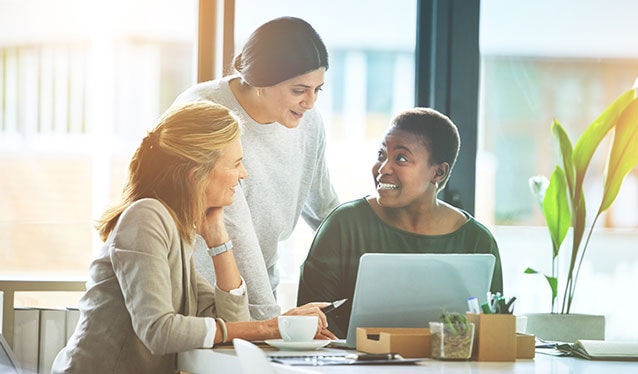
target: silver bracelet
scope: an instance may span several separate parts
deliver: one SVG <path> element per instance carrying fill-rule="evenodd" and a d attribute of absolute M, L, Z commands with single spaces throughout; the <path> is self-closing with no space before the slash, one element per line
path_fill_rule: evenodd
<path fill-rule="evenodd" d="M 222 339 L 221 343 L 226 343 L 228 339 L 227 327 L 225 322 L 222 318 L 216 317 L 215 320 L 218 324 L 221 330 L 222 334 Z"/>

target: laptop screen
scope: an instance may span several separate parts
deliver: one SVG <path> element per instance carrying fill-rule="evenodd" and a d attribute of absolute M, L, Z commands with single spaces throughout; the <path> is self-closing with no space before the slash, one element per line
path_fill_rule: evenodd
<path fill-rule="evenodd" d="M 475 295 L 481 303 L 485 301 L 491 282 L 495 260 L 492 254 L 423 254 L 369 253 L 361 257 L 355 288 L 346 345 L 351 348 L 356 348 L 356 327 L 428 327 L 430 321 L 439 321 L 441 314 L 446 311 L 464 313 L 468 310 L 467 299 Z"/>

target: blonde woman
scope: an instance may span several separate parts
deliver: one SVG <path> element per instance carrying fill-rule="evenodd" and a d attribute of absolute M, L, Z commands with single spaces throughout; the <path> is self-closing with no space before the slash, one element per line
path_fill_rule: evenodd
<path fill-rule="evenodd" d="M 104 213 L 97 226 L 100 236 L 105 242 L 97 257 L 90 266 L 86 292 L 79 303 L 81 315 L 76 330 L 53 364 L 52 372 L 101 373 L 174 373 L 176 368 L 176 352 L 208 347 L 237 338 L 261 340 L 279 337 L 276 318 L 263 321 L 249 321 L 248 302 L 245 286 L 234 259 L 232 244 L 224 224 L 224 208 L 232 203 L 237 183 L 247 175 L 242 160 L 239 124 L 225 107 L 208 102 L 196 102 L 171 108 L 160 118 L 158 124 L 144 139 L 130 162 L 128 180 L 119 202 Z M 194 238 L 199 235 L 214 254 L 211 259 L 217 275 L 214 287 L 196 272 L 193 260 Z M 286 313 L 319 315 L 317 337 L 335 337 L 326 330 L 326 317 L 320 310 L 326 303 L 312 303 Z"/>

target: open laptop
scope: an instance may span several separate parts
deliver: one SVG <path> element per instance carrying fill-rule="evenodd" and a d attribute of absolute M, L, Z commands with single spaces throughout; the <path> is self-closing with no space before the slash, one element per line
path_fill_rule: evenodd
<path fill-rule="evenodd" d="M 21 372 L 18 366 L 17 360 L 11 348 L 8 344 L 4 337 L 0 333 L 0 374 L 20 374 Z"/>
<path fill-rule="evenodd" d="M 361 257 L 355 288 L 348 332 L 345 340 L 345 348 L 356 348 L 356 327 L 429 327 L 429 321 L 439 321 L 441 315 L 444 311 L 465 313 L 468 309 L 467 298 L 475 296 L 482 302 L 486 301 L 486 295 L 490 288 L 496 258 L 490 254 L 416 254 L 368 253 Z M 339 342 L 338 346 L 342 346 L 344 342 Z"/>

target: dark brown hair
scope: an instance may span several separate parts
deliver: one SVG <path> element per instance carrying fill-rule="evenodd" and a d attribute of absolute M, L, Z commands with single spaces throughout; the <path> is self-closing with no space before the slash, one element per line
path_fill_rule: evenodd
<path fill-rule="evenodd" d="M 328 55 L 326 47 L 319 35 L 310 24 L 301 19 L 293 17 L 281 17 L 272 20 L 260 26 L 251 34 L 241 52 L 234 59 L 234 67 L 240 74 L 245 82 L 254 87 L 269 87 L 284 81 L 317 69 L 321 67 L 328 69 Z"/>

